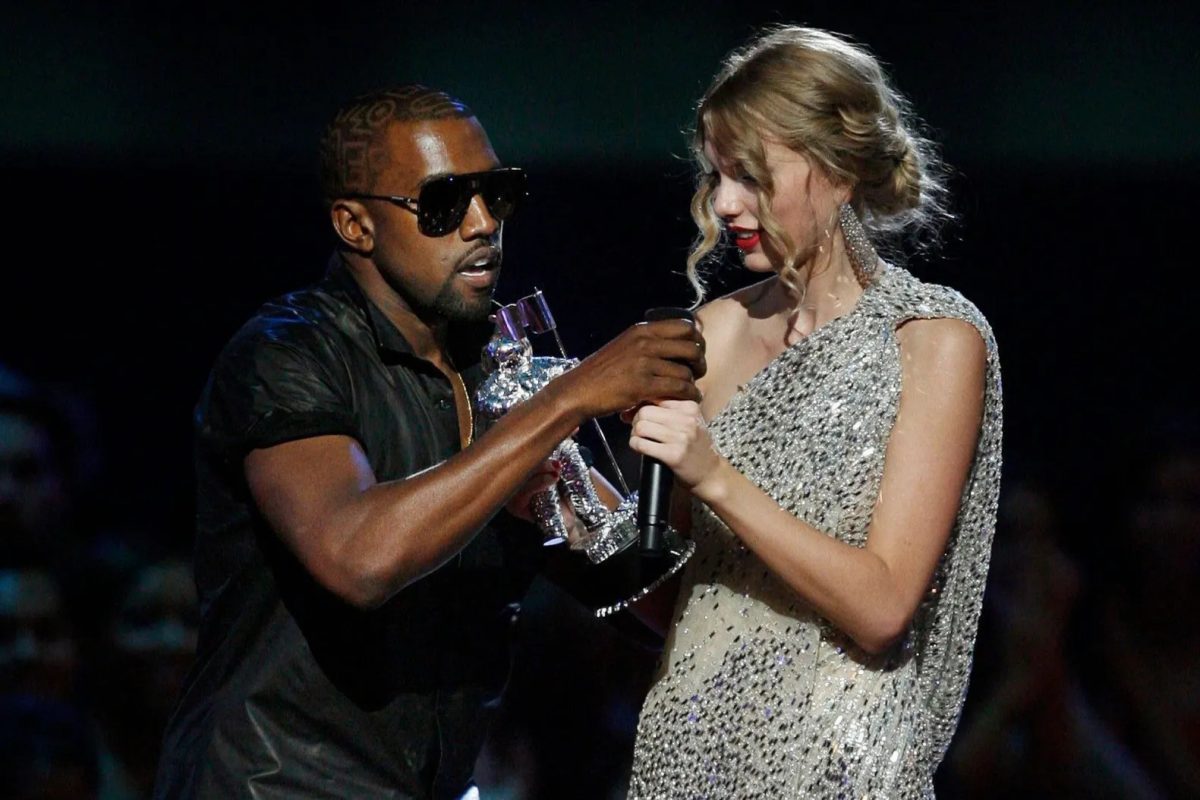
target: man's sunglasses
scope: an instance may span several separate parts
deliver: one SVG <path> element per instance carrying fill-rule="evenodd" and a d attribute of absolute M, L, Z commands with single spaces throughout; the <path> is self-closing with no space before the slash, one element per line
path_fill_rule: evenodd
<path fill-rule="evenodd" d="M 441 237 L 458 228 L 462 223 L 472 198 L 478 194 L 482 197 L 490 213 L 496 220 L 503 221 L 510 217 L 527 194 L 526 188 L 527 178 L 523 169 L 510 167 L 474 173 L 447 175 L 433 179 L 422 185 L 418 197 L 412 197 L 358 193 L 348 193 L 340 196 L 349 199 L 374 199 L 390 201 L 416 215 L 420 233 L 430 237 Z"/>

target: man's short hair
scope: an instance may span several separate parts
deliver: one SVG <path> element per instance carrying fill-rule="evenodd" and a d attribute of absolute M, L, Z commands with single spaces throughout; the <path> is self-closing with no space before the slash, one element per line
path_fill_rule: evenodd
<path fill-rule="evenodd" d="M 387 161 L 388 156 L 382 135 L 391 123 L 474 117 L 473 113 L 465 104 L 444 92 L 417 84 L 408 84 L 359 96 L 338 111 L 325 130 L 320 143 L 320 180 L 323 195 L 327 203 L 348 192 L 373 192 L 376 178 Z"/>

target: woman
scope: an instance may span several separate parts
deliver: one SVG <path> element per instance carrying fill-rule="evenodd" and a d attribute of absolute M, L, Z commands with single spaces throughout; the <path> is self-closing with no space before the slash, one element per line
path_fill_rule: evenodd
<path fill-rule="evenodd" d="M 767 279 L 699 308 L 709 367 L 700 404 L 670 401 L 640 409 L 634 418 L 630 448 L 663 461 L 676 473 L 676 522 L 695 539 L 698 549 L 684 575 L 660 671 L 643 708 L 635 751 L 630 797 L 932 797 L 932 777 L 954 730 L 964 695 L 994 527 L 1000 468 L 1000 378 L 995 343 L 985 318 L 952 289 L 926 284 L 878 258 L 871 239 L 925 228 L 944 216 L 935 159 L 871 54 L 839 36 L 809 28 L 775 28 L 730 56 L 699 105 L 694 146 L 703 174 L 691 208 L 702 235 L 689 261 L 689 274 L 703 295 L 697 267 L 724 233 L 740 250 L 745 267 Z"/>

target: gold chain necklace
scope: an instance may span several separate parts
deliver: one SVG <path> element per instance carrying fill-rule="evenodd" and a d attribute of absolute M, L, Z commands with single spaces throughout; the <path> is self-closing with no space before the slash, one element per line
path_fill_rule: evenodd
<path fill-rule="evenodd" d="M 468 424 L 466 441 L 463 445 L 464 449 L 472 443 L 474 430 L 474 418 L 473 409 L 469 393 L 464 380 L 459 372 L 453 370 L 453 374 L 457 381 L 458 385 L 462 392 L 462 396 L 465 403 L 468 414 Z"/>

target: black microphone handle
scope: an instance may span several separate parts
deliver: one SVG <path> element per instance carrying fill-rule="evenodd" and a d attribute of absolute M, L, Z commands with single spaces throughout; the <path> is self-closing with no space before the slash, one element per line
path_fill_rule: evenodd
<path fill-rule="evenodd" d="M 637 519 L 639 531 L 639 544 L 641 552 L 648 555 L 662 555 L 666 550 L 665 533 L 669 524 L 670 499 L 673 485 L 673 472 L 658 460 L 648 456 L 643 456 L 641 466 Z M 692 313 L 686 309 L 673 307 L 659 307 L 646 310 L 644 317 L 646 322 L 669 319 L 683 319 L 694 321 Z"/>
<path fill-rule="evenodd" d="M 669 523 L 670 498 L 673 485 L 673 472 L 658 460 L 648 456 L 642 457 L 637 514 L 637 521 L 639 532 L 639 547 L 644 554 L 661 554 L 665 549 L 665 532 Z"/>

